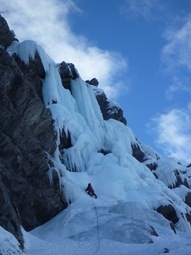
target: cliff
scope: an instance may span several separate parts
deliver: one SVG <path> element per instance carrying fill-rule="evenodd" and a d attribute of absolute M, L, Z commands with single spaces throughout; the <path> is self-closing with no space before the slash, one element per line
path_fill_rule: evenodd
<path fill-rule="evenodd" d="M 127 124 L 120 106 L 109 100 L 104 92 L 98 88 L 98 82 L 96 78 L 86 82 L 81 79 L 80 75 L 73 64 L 63 62 L 57 65 L 36 42 L 30 41 L 19 42 L 1 15 L 0 18 L 0 154 L 0 225 L 4 230 L 13 234 L 19 242 L 22 250 L 25 246 L 23 231 L 30 231 L 52 219 L 77 199 L 86 180 L 105 180 L 106 185 L 111 186 L 111 198 L 105 193 L 105 200 L 117 201 L 121 199 L 127 203 L 137 203 L 142 192 L 149 192 L 154 196 L 148 201 L 147 195 L 143 196 L 144 202 L 142 206 L 153 213 L 158 221 L 163 217 L 167 228 L 174 234 L 179 230 L 186 231 L 190 229 L 191 213 L 190 168 L 182 165 L 174 159 L 163 159 L 149 147 L 139 142 Z M 151 220 L 147 225 L 145 217 L 144 222 L 147 234 L 143 234 L 145 242 L 152 242 L 152 236 L 159 236 L 159 231 Z M 77 172 L 85 175 L 85 179 L 77 181 L 72 174 Z M 112 212 L 119 210 L 120 206 L 112 207 Z M 135 200 L 128 199 L 131 192 Z M 103 178 L 105 170 L 108 178 Z M 129 226 L 135 231 L 135 225 Z M 136 224 L 137 229 L 142 228 Z"/>

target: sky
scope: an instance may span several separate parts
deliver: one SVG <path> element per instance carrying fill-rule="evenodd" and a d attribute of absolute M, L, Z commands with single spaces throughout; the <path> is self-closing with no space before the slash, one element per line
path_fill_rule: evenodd
<path fill-rule="evenodd" d="M 0 11 L 7 20 L 10 27 L 20 41 L 31 39 L 37 41 L 53 59 L 57 63 L 62 61 L 74 63 L 84 81 L 96 77 L 99 82 L 99 87 L 103 89 L 109 97 L 121 106 L 128 125 L 140 141 L 150 146 L 162 156 L 169 156 L 174 157 L 183 162 L 191 163 L 191 88 L 190 84 L 191 76 L 191 4 L 190 0 L 110 0 L 101 1 L 83 0 L 39 0 L 37 5 L 36 0 L 0 0 Z"/>

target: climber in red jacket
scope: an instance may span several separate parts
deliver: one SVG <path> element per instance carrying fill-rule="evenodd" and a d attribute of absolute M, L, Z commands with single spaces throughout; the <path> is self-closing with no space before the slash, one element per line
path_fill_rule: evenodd
<path fill-rule="evenodd" d="M 95 196 L 93 197 L 97 198 L 97 195 L 96 195 L 92 186 L 90 182 L 85 190 L 89 196 L 90 195 L 91 197 Z"/>

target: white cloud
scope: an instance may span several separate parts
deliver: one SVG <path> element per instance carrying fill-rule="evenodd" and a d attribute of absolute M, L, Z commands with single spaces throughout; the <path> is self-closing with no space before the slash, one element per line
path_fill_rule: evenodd
<path fill-rule="evenodd" d="M 124 13 L 130 14 L 131 15 L 145 18 L 147 20 L 154 19 L 156 18 L 156 14 L 160 13 L 163 8 L 163 4 L 161 1 L 157 0 L 127 0 L 124 2 L 126 3 L 122 5 L 121 10 Z"/>
<path fill-rule="evenodd" d="M 166 43 L 162 50 L 162 68 L 164 72 L 170 76 L 172 81 L 169 87 L 167 88 L 166 93 L 167 99 L 171 99 L 175 96 L 180 92 L 184 92 L 191 95 L 190 79 L 191 71 L 191 60 L 190 62 L 191 56 L 191 16 L 183 17 L 174 18 L 174 26 L 169 28 L 165 30 L 164 36 Z"/>
<path fill-rule="evenodd" d="M 191 162 L 191 156 L 190 158 L 191 152 L 191 108 L 189 103 L 187 110 L 177 109 L 173 109 L 167 113 L 158 115 L 154 120 L 155 124 L 155 128 L 158 134 L 158 138 L 157 143 L 166 155 L 176 158 L 185 162 Z"/>
<path fill-rule="evenodd" d="M 183 77 L 174 76 L 173 78 L 172 76 L 172 81 L 171 85 L 167 88 L 166 93 L 166 98 L 168 99 L 172 99 L 179 93 L 183 92 L 189 94 L 191 94 L 190 83 L 190 79 L 187 79 L 189 78 L 183 76 Z"/>
<path fill-rule="evenodd" d="M 178 68 L 183 67 L 187 69 L 189 71 L 191 71 L 191 60 L 190 62 L 191 56 L 191 16 L 190 16 L 186 19 L 184 19 L 184 23 L 179 27 L 169 29 L 165 32 L 164 36 L 167 41 L 167 43 L 163 49 L 162 52 L 162 59 L 164 64 L 167 69 L 167 70 L 171 70 L 178 67 Z"/>
<path fill-rule="evenodd" d="M 74 63 L 80 74 L 84 80 L 96 77 L 99 81 L 101 86 L 109 97 L 113 98 L 118 95 L 119 89 L 115 86 L 117 75 L 121 72 L 127 69 L 127 63 L 120 54 L 105 50 L 100 49 L 89 42 L 85 37 L 74 34 L 71 29 L 69 19 L 72 12 L 81 12 L 81 11 L 72 0 L 39 0 L 38 2 L 35 0 L 21 0 L 23 1 L 15 0 L 1 0 L 1 9 L 8 11 L 2 15 L 6 18 L 11 29 L 13 29 L 17 37 L 21 41 L 27 39 L 31 39 L 37 41 L 53 59 L 57 62 L 65 61 Z"/>
<path fill-rule="evenodd" d="M 173 26 L 169 27 L 164 34 L 164 36 L 166 43 L 162 50 L 162 62 L 163 70 L 166 74 L 170 75 L 171 83 L 168 87 L 166 91 L 166 99 L 176 99 L 178 95 L 179 97 L 184 91 L 188 96 L 191 92 L 190 84 L 191 58 L 191 17 L 174 17 Z M 158 137 L 156 141 L 158 145 L 162 150 L 164 155 L 168 155 L 174 157 L 187 163 L 191 163 L 191 102 L 186 102 L 187 99 L 185 98 L 184 104 L 187 103 L 187 108 L 183 109 L 178 108 L 169 110 L 166 114 L 159 114 L 154 120 L 154 130 Z M 180 102 L 176 101 L 176 105 Z"/>

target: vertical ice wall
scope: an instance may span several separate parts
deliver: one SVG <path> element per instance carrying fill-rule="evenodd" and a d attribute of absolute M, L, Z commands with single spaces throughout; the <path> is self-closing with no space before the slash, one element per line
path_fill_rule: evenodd
<path fill-rule="evenodd" d="M 56 162 L 60 163 L 60 153 L 58 148 L 60 141 L 59 139 L 63 129 L 66 134 L 70 132 L 72 147 L 68 149 L 64 150 L 63 157 L 66 167 L 70 170 L 85 171 L 90 157 L 93 153 L 97 153 L 99 150 L 104 149 L 113 152 L 116 157 L 122 157 L 119 153 L 120 149 L 123 149 L 127 153 L 131 153 L 131 143 L 134 139 L 134 136 L 130 130 L 122 124 L 116 121 L 104 121 L 98 104 L 91 86 L 87 84 L 80 78 L 71 81 L 71 87 L 72 93 L 63 87 L 59 72 L 55 63 L 36 42 L 27 40 L 20 43 L 15 41 L 8 49 L 9 54 L 13 55 L 15 53 L 27 64 L 29 64 L 30 59 L 34 59 L 37 51 L 39 55 L 46 73 L 42 88 L 43 99 L 46 107 L 50 109 L 54 120 L 55 120 L 55 131 L 58 137 L 57 144 L 57 149 L 55 153 L 55 158 Z"/>

